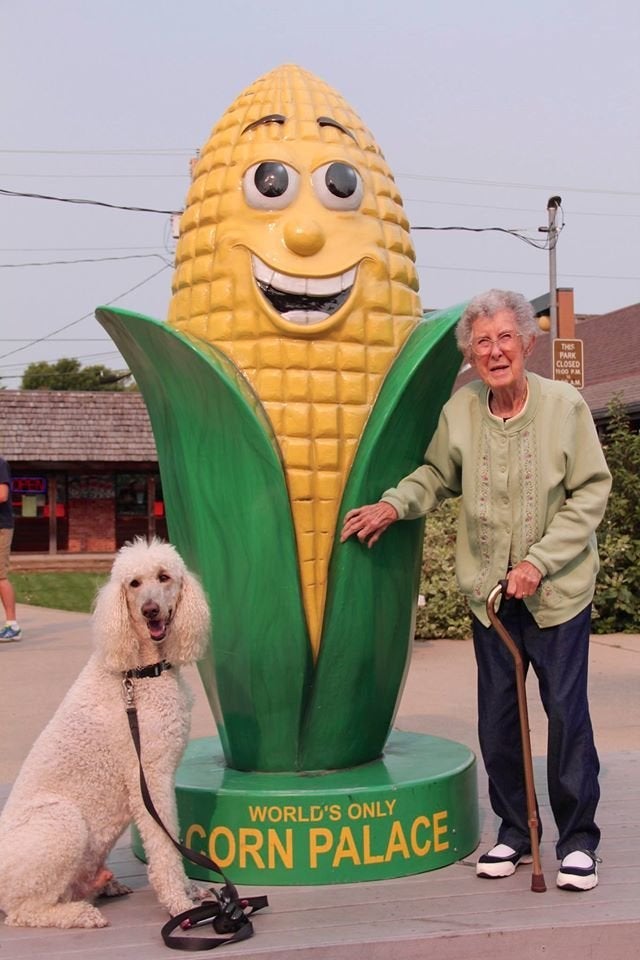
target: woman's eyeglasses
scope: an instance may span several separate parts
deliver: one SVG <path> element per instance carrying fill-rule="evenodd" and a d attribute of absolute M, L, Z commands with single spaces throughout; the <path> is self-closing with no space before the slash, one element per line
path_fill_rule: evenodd
<path fill-rule="evenodd" d="M 492 339 L 488 337 L 480 337 L 471 341 L 471 348 L 473 353 L 478 356 L 488 356 L 492 351 L 494 345 L 497 345 L 502 352 L 509 352 L 515 348 L 518 338 L 522 335 L 511 332 L 504 332 L 497 337 L 497 339 Z"/>

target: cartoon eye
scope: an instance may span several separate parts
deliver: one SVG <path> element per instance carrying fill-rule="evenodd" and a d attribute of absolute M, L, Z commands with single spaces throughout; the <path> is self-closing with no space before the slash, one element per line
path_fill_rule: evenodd
<path fill-rule="evenodd" d="M 135 589 L 136 588 L 140 586 L 140 581 L 136 579 L 134 579 L 130 581 L 130 586 Z"/>
<path fill-rule="evenodd" d="M 362 180 L 357 170 L 350 165 L 343 162 L 333 162 L 316 169 L 312 175 L 312 180 L 317 196 L 324 206 L 333 210 L 356 210 L 361 204 L 364 190 Z"/>
<path fill-rule="evenodd" d="M 289 205 L 297 194 L 299 179 L 298 173 L 293 168 L 278 161 L 264 161 L 249 168 L 245 173 L 243 179 L 243 188 L 246 201 L 251 207 L 270 210 L 283 208 Z"/>

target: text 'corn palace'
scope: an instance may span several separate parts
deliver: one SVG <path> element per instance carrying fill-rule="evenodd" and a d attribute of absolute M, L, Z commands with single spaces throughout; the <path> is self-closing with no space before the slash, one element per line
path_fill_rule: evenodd
<path fill-rule="evenodd" d="M 243 373 L 262 403 L 279 443 L 290 497 L 305 611 L 314 658 L 321 642 L 328 569 L 342 494 L 363 429 L 387 372 L 421 316 L 414 252 L 401 199 L 382 153 L 361 120 L 337 92 L 309 72 L 287 64 L 262 77 L 241 94 L 216 125 L 197 162 L 180 229 L 169 322 L 179 330 L 212 343 Z"/>

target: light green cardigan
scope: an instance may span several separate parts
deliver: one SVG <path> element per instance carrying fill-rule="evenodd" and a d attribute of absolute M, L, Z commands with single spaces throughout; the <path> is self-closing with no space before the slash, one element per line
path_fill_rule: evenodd
<path fill-rule="evenodd" d="M 490 414 L 487 387 L 478 380 L 458 390 L 443 408 L 438 427 L 426 452 L 423 464 L 380 498 L 394 506 L 401 520 L 421 517 L 445 498 L 462 495 L 456 546 L 456 575 L 461 592 L 468 598 L 472 611 L 487 626 L 486 596 L 512 565 L 526 559 L 540 570 L 544 578 L 536 594 L 524 601 L 540 627 L 553 626 L 571 619 L 592 600 L 599 565 L 595 533 L 604 513 L 612 481 L 588 406 L 575 387 L 528 373 L 528 399 L 522 412 L 507 422 Z"/>

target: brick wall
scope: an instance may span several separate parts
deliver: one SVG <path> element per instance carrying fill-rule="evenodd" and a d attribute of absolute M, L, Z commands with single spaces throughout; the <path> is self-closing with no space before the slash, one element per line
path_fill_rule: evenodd
<path fill-rule="evenodd" d="M 113 552 L 116 548 L 115 511 L 115 499 L 69 499 L 68 504 L 69 531 L 68 546 L 68 552 Z"/>

